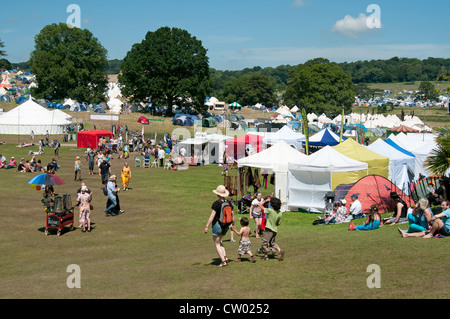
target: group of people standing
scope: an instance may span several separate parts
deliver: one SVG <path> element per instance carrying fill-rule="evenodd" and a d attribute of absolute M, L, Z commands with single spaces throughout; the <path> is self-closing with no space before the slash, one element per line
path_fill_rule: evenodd
<path fill-rule="evenodd" d="M 238 256 L 235 262 L 240 262 L 242 255 L 249 254 L 251 262 L 256 262 L 256 258 L 252 251 L 250 237 L 252 232 L 249 226 L 249 219 L 244 217 L 239 220 L 241 227 L 238 231 L 235 226 L 234 214 L 231 222 L 225 223 L 222 221 L 224 203 L 228 201 L 233 208 L 233 203 L 226 199 L 230 194 L 224 185 L 219 185 L 216 189 L 212 191 L 218 198 L 211 206 L 212 210 L 205 227 L 204 231 L 205 235 L 211 225 L 214 244 L 217 253 L 221 261 L 218 267 L 226 267 L 230 262 L 222 242 L 223 235 L 224 237 L 230 228 L 236 234 L 241 237 L 238 248 Z M 278 198 L 272 196 L 270 199 L 261 200 L 261 194 L 258 193 L 252 205 L 250 216 L 257 219 L 262 218 L 262 214 L 266 214 L 266 222 L 264 230 L 262 234 L 261 249 L 257 251 L 263 253 L 261 260 L 269 260 L 269 253 L 274 252 L 278 252 L 280 262 L 284 259 L 285 252 L 279 246 L 275 240 L 278 233 L 278 226 L 280 226 L 282 218 L 282 213 L 280 212 L 281 202 Z M 255 222 L 255 237 L 260 239 L 259 232 L 261 226 Z M 268 203 L 267 209 L 263 204 Z"/>

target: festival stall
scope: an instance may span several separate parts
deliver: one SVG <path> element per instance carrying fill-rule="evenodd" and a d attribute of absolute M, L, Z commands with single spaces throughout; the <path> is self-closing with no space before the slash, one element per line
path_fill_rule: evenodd
<path fill-rule="evenodd" d="M 374 152 L 350 138 L 345 141 L 333 147 L 337 151 L 346 156 L 358 161 L 367 163 L 369 168 L 368 174 L 373 174 L 382 176 L 388 179 L 389 175 L 389 158 Z"/>
<path fill-rule="evenodd" d="M 288 200 L 287 185 L 288 163 L 291 162 L 296 163 L 305 160 L 308 156 L 298 151 L 284 141 L 280 141 L 269 148 L 251 156 L 240 159 L 237 162 L 239 171 L 238 172 L 238 195 L 246 195 L 246 190 L 249 186 L 246 171 L 251 169 L 258 170 L 257 176 L 263 176 L 264 180 L 260 187 L 267 188 L 269 174 L 273 176 L 274 188 L 274 196 L 278 197 L 282 203 L 282 211 L 286 211 Z M 256 174 L 252 174 L 253 178 Z"/>
<path fill-rule="evenodd" d="M 288 206 L 290 210 L 299 209 L 310 212 L 323 212 L 325 208 L 325 194 L 334 190 L 337 185 L 353 183 L 357 181 L 368 174 L 368 164 L 350 158 L 340 153 L 329 145 L 310 155 L 304 160 L 288 164 Z"/>
<path fill-rule="evenodd" d="M 65 194 L 61 197 L 54 193 L 53 186 L 65 184 L 65 182 L 57 175 L 44 173 L 46 174 L 40 174 L 32 178 L 28 183 L 38 191 L 44 189 L 42 202 L 46 215 L 46 221 L 44 234 L 49 235 L 49 229 L 57 229 L 57 235 L 60 236 L 64 227 L 68 225 L 70 230 L 73 230 L 74 216 L 74 206 L 72 205 L 71 194 Z"/>
<path fill-rule="evenodd" d="M 112 132 L 105 130 L 94 130 L 92 131 L 81 131 L 77 133 L 77 147 L 80 148 L 89 148 L 87 147 L 97 148 L 99 141 L 101 137 L 105 137 L 114 138 L 114 134 Z"/>

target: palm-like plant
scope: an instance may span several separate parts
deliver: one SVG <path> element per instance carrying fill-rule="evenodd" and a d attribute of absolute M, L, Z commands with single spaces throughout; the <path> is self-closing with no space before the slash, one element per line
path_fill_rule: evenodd
<path fill-rule="evenodd" d="M 440 128 L 439 131 L 440 134 L 436 141 L 437 141 L 437 147 L 432 150 L 432 154 L 427 160 L 425 164 L 429 170 L 436 174 L 444 175 L 446 171 L 450 168 L 450 127 Z"/>

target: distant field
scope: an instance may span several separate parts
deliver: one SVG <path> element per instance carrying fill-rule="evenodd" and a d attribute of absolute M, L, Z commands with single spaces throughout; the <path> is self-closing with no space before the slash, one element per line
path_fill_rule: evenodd
<path fill-rule="evenodd" d="M 401 92 L 403 93 L 405 89 L 407 91 L 412 91 L 414 92 L 419 89 L 420 81 L 415 81 L 417 82 L 407 83 L 383 83 L 369 84 L 370 89 L 371 88 L 385 90 L 391 90 L 393 94 L 397 94 Z M 443 81 L 439 82 L 434 82 L 436 90 L 446 90 L 447 88 L 450 84 L 450 82 L 446 82 Z"/>

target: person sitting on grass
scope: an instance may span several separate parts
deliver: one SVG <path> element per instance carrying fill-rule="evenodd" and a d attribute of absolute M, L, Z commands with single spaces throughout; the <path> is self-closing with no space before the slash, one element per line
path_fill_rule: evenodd
<path fill-rule="evenodd" d="M 431 238 L 436 234 L 442 235 L 447 237 L 450 236 L 450 209 L 449 202 L 448 200 L 443 200 L 445 201 L 442 201 L 440 207 L 441 205 L 442 212 L 433 216 L 431 219 L 432 225 L 430 230 L 428 234 L 422 237 L 425 238 Z"/>
<path fill-rule="evenodd" d="M 0 155 L 0 168 L 2 168 L 6 167 L 6 159 L 1 153 Z"/>
<path fill-rule="evenodd" d="M 240 262 L 241 260 L 241 256 L 245 254 L 247 254 L 251 257 L 251 261 L 252 263 L 256 262 L 256 257 L 252 254 L 251 249 L 251 245 L 250 238 L 251 230 L 249 226 L 249 222 L 248 218 L 245 217 L 240 219 L 241 228 L 239 232 L 236 230 L 234 225 L 233 224 L 231 230 L 239 236 L 241 236 L 241 239 L 239 243 L 238 252 L 238 257 L 236 261 L 236 262 Z"/>
<path fill-rule="evenodd" d="M 349 213 L 352 217 L 352 219 L 364 218 L 365 216 L 366 215 L 362 213 L 362 205 L 358 198 L 358 194 L 354 194 L 352 195 L 351 196 L 352 204 L 351 204 L 349 209 Z"/>
<path fill-rule="evenodd" d="M 388 224 L 395 225 L 393 224 L 399 223 L 403 223 L 407 221 L 407 212 L 408 208 L 406 203 L 401 199 L 397 193 L 391 191 L 390 195 L 391 199 L 393 199 L 395 206 L 393 215 L 389 218 L 382 219 L 381 226 Z"/>
<path fill-rule="evenodd" d="M 415 207 L 412 213 L 408 214 L 407 218 L 409 223 L 409 227 L 406 232 L 400 229 L 398 229 L 402 237 L 419 237 L 424 236 L 429 229 L 429 225 L 433 216 L 433 214 L 429 206 L 429 201 L 425 198 L 421 198 Z"/>
<path fill-rule="evenodd" d="M 6 166 L 6 169 L 16 168 L 17 164 L 14 157 L 11 157 L 10 161 L 9 162 L 8 166 Z"/>
<path fill-rule="evenodd" d="M 378 211 L 378 206 L 374 204 L 370 207 L 370 211 L 366 220 L 362 225 L 355 226 L 354 222 L 351 222 L 350 227 L 349 225 L 349 230 L 364 231 L 374 230 L 379 228 L 381 220 L 381 216 Z"/>

